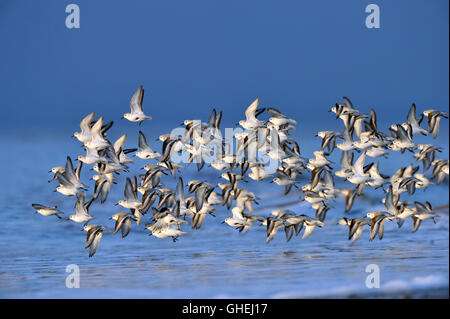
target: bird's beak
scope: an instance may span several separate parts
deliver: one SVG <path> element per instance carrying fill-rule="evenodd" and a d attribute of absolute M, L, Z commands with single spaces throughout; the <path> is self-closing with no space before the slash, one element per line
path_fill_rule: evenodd
<path fill-rule="evenodd" d="M 121 119 L 124 119 L 124 116 L 122 116 Z"/>
<path fill-rule="evenodd" d="M 114 206 L 117 206 L 118 204 L 119 203 L 115 203 Z"/>

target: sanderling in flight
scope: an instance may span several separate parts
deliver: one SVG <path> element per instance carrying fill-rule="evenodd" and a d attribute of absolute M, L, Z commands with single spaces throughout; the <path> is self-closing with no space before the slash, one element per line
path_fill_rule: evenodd
<path fill-rule="evenodd" d="M 142 84 L 138 89 L 133 95 L 130 101 L 130 106 L 131 112 L 129 113 L 125 113 L 122 117 L 126 119 L 133 122 L 139 122 L 139 125 L 141 125 L 142 121 L 149 119 L 150 121 L 151 117 L 144 114 L 143 111 L 143 104 L 142 106 L 144 95 L 144 90 L 142 86 Z"/>
<path fill-rule="evenodd" d="M 50 207 L 45 206 L 38 204 L 32 204 L 32 206 L 36 211 L 36 213 L 38 213 L 44 216 L 49 216 L 54 215 L 58 218 L 61 219 L 62 217 L 58 214 L 64 214 L 64 213 L 58 210 L 57 207 L 58 206 Z"/>

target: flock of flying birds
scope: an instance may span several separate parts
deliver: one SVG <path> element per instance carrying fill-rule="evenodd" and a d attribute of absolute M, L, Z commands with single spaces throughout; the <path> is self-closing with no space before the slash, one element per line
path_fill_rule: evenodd
<path fill-rule="evenodd" d="M 408 217 L 413 220 L 413 232 L 417 231 L 422 221 L 436 218 L 430 202 L 410 202 L 399 199 L 402 193 L 414 194 L 416 189 L 429 187 L 434 182 L 440 184 L 449 173 L 449 161 L 436 156 L 442 149 L 431 144 L 414 145 L 413 136 L 417 134 L 438 136 L 440 118 L 448 118 L 448 114 L 434 110 L 426 110 L 417 118 L 416 107 L 413 103 L 403 124 L 392 124 L 387 135 L 378 129 L 375 110 L 368 115 L 359 112 L 345 96 L 342 104 L 338 103 L 330 109 L 343 123 L 343 132 L 323 131 L 317 134 L 322 140 L 320 150 L 315 151 L 312 159 L 301 157 L 299 144 L 289 135 L 297 123 L 274 108 L 258 108 L 258 98 L 245 111 L 245 119 L 238 123 L 244 130 L 234 134 L 237 149 L 233 153 L 230 143 L 221 136 L 220 125 L 222 114 L 213 110 L 207 122 L 184 120 L 183 135 L 167 134 L 158 137 L 162 144 L 161 154 L 152 150 L 143 132 L 139 131 L 139 148 L 125 148 L 126 133 L 113 143 L 105 137 L 113 122 L 103 124 L 103 116 L 94 121 L 94 113 L 87 115 L 80 123 L 81 131 L 72 135 L 84 145 L 86 154 L 78 156 L 76 168 L 68 155 L 65 165 L 52 168 L 53 180 L 60 182 L 55 191 L 76 198 L 75 213 L 64 219 L 83 224 L 87 235 L 85 248 L 89 248 L 89 258 L 95 254 L 104 231 L 111 231 L 104 226 L 89 224 L 94 218 L 89 212 L 90 205 L 95 201 L 105 202 L 118 174 L 126 172 L 133 161 L 130 154 L 153 162 L 144 166 L 145 174 L 126 178 L 124 198 L 115 203 L 127 210 L 110 216 L 115 223 L 113 234 L 121 232 L 122 238 L 128 235 L 133 223 L 140 225 L 143 217 L 151 209 L 151 217 L 145 227 L 154 237 L 176 239 L 185 234 L 180 225 L 190 222 L 192 229 L 199 229 L 208 215 L 213 216 L 217 206 L 225 206 L 232 214 L 222 222 L 242 232 L 249 231 L 255 221 L 266 227 L 266 243 L 270 242 L 280 228 L 284 228 L 287 242 L 304 229 L 302 239 L 308 237 L 316 227 L 323 227 L 327 212 L 333 208 L 328 202 L 339 197 L 345 198 L 345 211 L 349 212 L 356 198 L 362 195 L 366 186 L 384 190 L 384 210 L 367 212 L 364 218 L 341 218 L 339 224 L 349 227 L 348 239 L 354 242 L 360 237 L 366 224 L 370 229 L 369 240 L 383 239 L 385 221 L 396 221 L 399 228 Z M 241 182 L 269 180 L 284 188 L 284 194 L 291 192 L 292 187 L 299 188 L 299 177 L 310 173 L 310 182 L 299 189 L 300 199 L 309 202 L 316 213 L 314 217 L 284 209 L 273 210 L 270 217 L 255 216 L 253 206 L 260 199 L 253 193 L 243 188 Z M 213 186 L 205 181 L 193 180 L 185 184 L 181 176 L 182 165 L 173 157 L 188 153 L 187 166 L 194 161 L 199 171 L 205 166 L 205 156 L 214 154 L 214 161 L 209 165 L 219 172 L 223 182 Z M 403 167 L 391 176 L 381 174 L 378 161 L 366 164 L 366 158 L 386 157 L 390 151 L 412 152 L 417 161 L 421 162 L 423 173 L 419 173 L 420 165 Z M 131 112 L 124 114 L 123 118 L 140 124 L 151 117 L 144 114 L 142 106 L 144 91 L 141 85 L 130 101 Z M 94 194 L 88 201 L 85 196 L 88 188 L 81 180 L 81 169 L 84 164 L 90 165 L 97 174 L 91 177 L 95 182 Z M 62 220 L 62 212 L 56 207 L 32 204 L 37 213 L 46 216 L 54 215 Z M 333 171 L 328 157 L 337 147 L 341 152 L 340 170 Z M 161 184 L 161 176 L 179 174 L 175 190 Z M 342 189 L 335 185 L 334 177 L 348 181 L 355 187 Z M 267 160 L 261 160 L 265 156 L 278 167 L 272 172 L 267 169 Z M 420 127 L 425 116 L 429 127 Z M 269 115 L 268 121 L 260 119 L 264 113 Z"/>

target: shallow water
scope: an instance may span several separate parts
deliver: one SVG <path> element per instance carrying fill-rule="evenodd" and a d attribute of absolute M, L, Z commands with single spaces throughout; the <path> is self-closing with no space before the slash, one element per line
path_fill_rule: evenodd
<path fill-rule="evenodd" d="M 287 244 L 282 229 L 271 243 L 265 244 L 265 227 L 255 224 L 248 234 L 241 234 L 220 222 L 229 214 L 224 208 L 217 207 L 216 218 L 209 216 L 200 230 L 191 230 L 188 225 L 181 225 L 188 233 L 176 242 L 150 237 L 143 226 L 149 218 L 147 214 L 140 227 L 133 225 L 131 233 L 124 239 L 118 234 L 105 233 L 95 256 L 90 259 L 84 247 L 85 232 L 80 232 L 81 226 L 68 221 L 33 214 L 31 202 L 57 206 L 68 215 L 72 214 L 75 200 L 53 192 L 56 183 L 46 183 L 50 176 L 47 172 L 51 167 L 64 164 L 67 153 L 73 157 L 81 153 L 80 145 L 65 134 L 58 135 L 46 134 L 34 135 L 30 133 L 23 136 L 4 134 L 0 142 L 1 149 L 7 149 L 10 157 L 0 157 L 0 164 L 3 169 L 0 211 L 2 218 L 0 260 L 0 297 L 7 298 L 286 298 L 297 297 L 343 297 L 353 294 L 369 294 L 375 291 L 366 287 L 366 267 L 371 263 L 380 267 L 380 291 L 400 293 L 447 288 L 448 297 L 449 261 L 449 225 L 448 208 L 440 210 L 436 225 L 430 220 L 424 221 L 417 233 L 411 234 L 412 224 L 409 219 L 400 230 L 395 223 L 387 223 L 384 240 L 368 242 L 368 228 L 353 246 L 347 239 L 348 229 L 336 223 L 344 215 L 342 199 L 331 204 L 336 208 L 329 211 L 323 228 L 314 230 L 312 235 L 304 240 L 294 236 Z M 274 207 L 286 206 L 298 213 L 313 215 L 313 211 L 307 203 L 299 201 L 299 191 L 294 189 L 288 196 L 282 196 L 282 189 L 273 184 L 252 182 L 245 186 L 261 197 L 260 204 L 255 207 L 255 214 L 267 216 Z M 122 196 L 124 175 L 122 173 L 105 206 L 94 202 L 90 210 L 95 222 L 113 229 L 114 223 L 107 218 L 121 210 L 112 205 Z M 448 182 L 425 191 L 417 190 L 413 200 L 430 201 L 435 207 L 448 204 Z M 368 198 L 358 198 L 349 217 L 361 217 L 365 211 L 382 207 L 380 192 L 368 192 Z M 66 266 L 70 264 L 77 264 L 80 270 L 80 288 L 66 289 Z M 413 155 L 405 155 L 406 161 L 382 161 L 380 168 L 390 174 L 395 169 L 394 162 L 406 167 Z M 206 167 L 196 178 L 215 183 L 219 181 L 214 169 Z M 316 141 L 310 145 L 300 144 L 305 156 L 309 157 Z M 193 167 L 183 175 L 185 182 L 196 173 Z M 84 182 L 91 172 L 84 166 Z M 152 140 L 161 132 L 148 132 Z M 136 168 L 142 167 L 145 161 L 137 160 Z M 163 178 L 173 183 L 177 180 L 169 176 Z M 136 142 L 134 137 L 127 145 L 131 147 Z M 438 156 L 449 158 L 447 151 Z M 448 142 L 448 136 L 441 143 L 445 146 Z"/>

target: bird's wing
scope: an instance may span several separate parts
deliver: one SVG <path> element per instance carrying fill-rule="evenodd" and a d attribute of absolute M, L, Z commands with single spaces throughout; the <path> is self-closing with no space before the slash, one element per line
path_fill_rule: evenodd
<path fill-rule="evenodd" d="M 82 161 L 78 161 L 77 168 L 76 166 L 75 172 L 75 176 L 76 176 L 78 181 L 80 181 L 81 175 L 81 171 L 83 164 L 83 162 Z"/>
<path fill-rule="evenodd" d="M 274 117 L 281 118 L 286 118 L 286 117 L 283 113 L 278 110 L 274 108 L 268 108 L 267 110 L 270 115 Z"/>
<path fill-rule="evenodd" d="M 142 131 L 139 131 L 139 137 L 138 144 L 139 148 L 144 149 L 151 149 L 148 144 L 145 136 Z"/>
<path fill-rule="evenodd" d="M 38 204 L 32 204 L 32 207 L 36 209 L 36 210 L 50 208 L 50 207 L 45 206 Z"/>
<path fill-rule="evenodd" d="M 127 134 L 123 134 L 121 137 L 116 140 L 113 146 L 114 150 L 116 153 L 121 149 L 123 149 L 124 144 L 127 137 Z"/>
<path fill-rule="evenodd" d="M 243 209 L 233 209 L 232 212 L 233 218 L 239 220 L 244 220 L 243 213 Z M 238 208 L 237 206 L 236 208 Z"/>
<path fill-rule="evenodd" d="M 407 115 L 407 121 L 411 124 L 419 124 L 417 123 L 416 112 L 416 107 L 414 103 L 413 103 Z"/>
<path fill-rule="evenodd" d="M 101 136 L 101 130 L 103 122 L 103 116 L 101 116 L 90 129 L 90 132 L 92 136 Z"/>
<path fill-rule="evenodd" d="M 252 102 L 252 104 L 247 108 L 245 112 L 246 120 L 252 122 L 258 122 L 255 115 L 255 112 L 258 106 L 259 102 L 259 98 L 256 99 L 256 100 Z"/>
<path fill-rule="evenodd" d="M 131 217 L 128 217 L 124 218 L 124 221 L 121 228 L 122 230 L 122 238 L 127 236 L 129 233 L 131 229 Z"/>
<path fill-rule="evenodd" d="M 340 161 L 341 169 L 345 170 L 350 169 L 352 164 L 349 160 L 349 155 L 348 151 L 342 151 L 341 157 Z M 354 154 L 352 153 L 351 153 L 352 155 Z"/>
<path fill-rule="evenodd" d="M 95 115 L 94 111 L 84 118 L 82 120 L 80 123 L 80 126 L 82 133 L 89 132 L 90 132 L 90 123 L 91 123 L 93 118 Z"/>
<path fill-rule="evenodd" d="M 77 215 L 89 216 L 88 210 L 87 210 L 85 202 L 85 193 L 81 193 L 78 197 L 75 206 L 75 210 Z"/>
<path fill-rule="evenodd" d="M 64 175 L 58 172 L 55 175 L 58 180 L 58 181 L 62 186 L 67 187 L 72 187 L 73 185 Z"/>
<path fill-rule="evenodd" d="M 68 155 L 67 157 L 65 167 L 65 171 L 63 175 L 68 179 L 70 183 L 75 184 L 77 183 L 77 177 L 74 170 L 72 161 L 70 157 Z"/>
<path fill-rule="evenodd" d="M 204 187 L 198 187 L 196 191 L 195 192 L 195 203 L 196 211 L 198 212 L 202 209 L 204 202 L 205 198 L 206 188 Z"/>
<path fill-rule="evenodd" d="M 401 125 L 397 125 L 397 134 L 399 139 L 405 141 L 410 140 L 409 134 L 408 133 Z"/>
<path fill-rule="evenodd" d="M 315 227 L 315 225 L 306 225 L 305 228 L 302 238 L 303 239 L 304 239 L 310 236 Z"/>
<path fill-rule="evenodd" d="M 92 257 L 96 252 L 98 248 L 100 240 L 103 234 L 103 232 L 101 231 L 96 231 L 94 235 L 94 238 L 91 245 L 89 247 L 89 257 Z"/>
<path fill-rule="evenodd" d="M 184 185 L 183 181 L 181 177 L 180 176 L 176 186 L 176 193 L 175 197 L 177 201 L 184 204 L 185 203 L 184 192 Z"/>
<path fill-rule="evenodd" d="M 130 108 L 132 113 L 141 113 L 142 111 L 142 105 L 144 94 L 144 90 L 142 86 L 142 84 L 136 91 L 133 95 L 130 102 Z"/>
<path fill-rule="evenodd" d="M 127 201 L 130 200 L 137 200 L 136 194 L 133 188 L 132 182 L 131 181 L 127 176 L 126 183 L 124 191 L 124 195 Z"/>
<path fill-rule="evenodd" d="M 215 126 L 214 125 L 216 118 L 216 111 L 217 110 L 213 109 L 207 122 L 209 127 Z"/>
<path fill-rule="evenodd" d="M 360 156 L 357 161 L 356 161 L 353 166 L 356 173 L 360 175 L 364 175 L 364 163 L 367 151 L 365 150 Z"/>
<path fill-rule="evenodd" d="M 351 108 L 353 109 L 353 105 L 349 98 L 345 96 L 343 98 L 345 108 L 346 107 Z"/>

